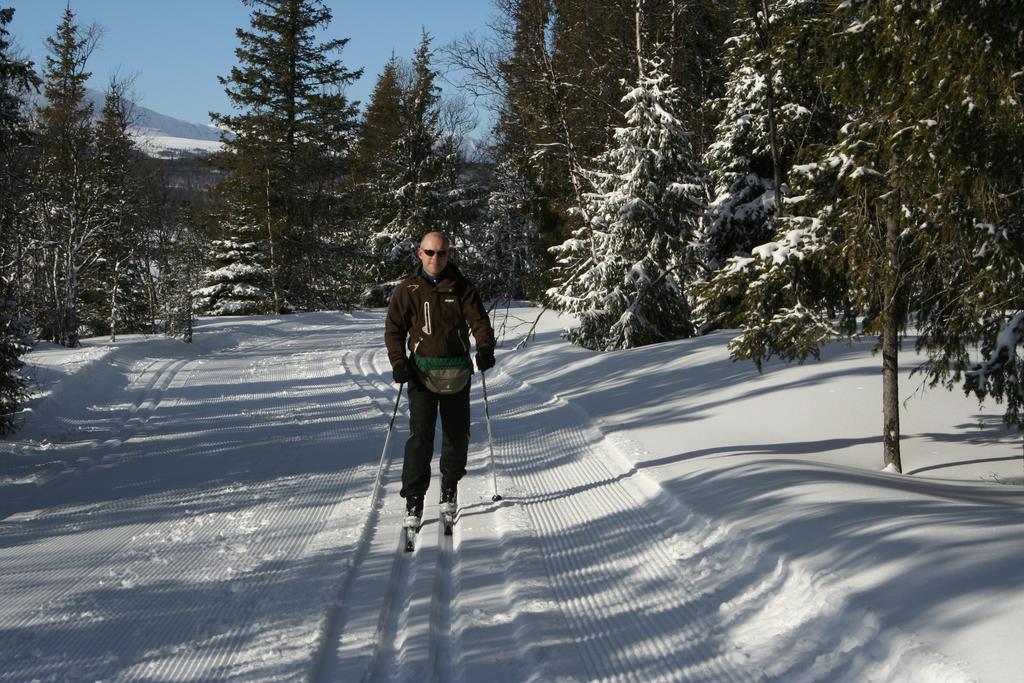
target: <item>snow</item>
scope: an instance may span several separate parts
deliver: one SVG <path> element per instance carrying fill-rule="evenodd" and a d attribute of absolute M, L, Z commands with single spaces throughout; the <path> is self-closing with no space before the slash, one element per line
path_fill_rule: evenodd
<path fill-rule="evenodd" d="M 857 167 L 850 175 L 850 177 L 856 179 L 864 177 L 884 178 L 884 175 L 874 169 L 867 167 Z"/>
<path fill-rule="evenodd" d="M 393 438 L 384 440 L 397 395 L 382 343 L 383 311 L 201 319 L 191 346 L 153 336 L 85 341 L 79 350 L 43 345 L 27 357 L 38 388 L 19 434 L 0 443 L 0 622 L 1 680 L 390 680 L 1016 681 L 1024 663 L 1024 481 L 1020 435 L 1000 426 L 997 409 L 940 389 L 923 392 L 909 377 L 913 352 L 902 353 L 903 474 L 882 471 L 880 364 L 869 343 L 828 346 L 821 362 L 797 366 L 767 363 L 763 374 L 726 356 L 730 332 L 605 354 L 574 348 L 559 338 L 568 321 L 544 312 L 533 339 L 513 350 L 539 310 L 520 306 L 509 310 L 508 336 L 486 380 L 496 465 L 492 476 L 479 375 L 472 386 L 473 436 L 454 537 L 440 534 L 433 482 L 419 547 L 412 555 L 399 552 L 401 446 L 407 434 L 406 400 L 401 398 Z M 491 502 L 495 484 L 505 500 Z"/>
<path fill-rule="evenodd" d="M 769 260 L 775 265 L 783 265 L 792 258 L 803 258 L 804 254 L 801 248 L 806 242 L 809 236 L 806 230 L 797 228 L 787 232 L 780 242 L 769 242 L 755 247 L 752 251 L 754 256 L 765 260 Z"/>
<path fill-rule="evenodd" d="M 223 146 L 220 141 L 162 135 L 154 131 L 137 130 L 133 132 L 133 137 L 140 150 L 149 156 L 158 157 L 171 157 L 184 154 L 201 155 L 207 155 L 222 151 Z"/>
<path fill-rule="evenodd" d="M 1012 355 L 1014 350 L 1021 342 L 1021 337 L 1024 336 L 1024 312 L 1018 312 L 1010 318 L 1008 322 L 1003 328 L 998 335 L 994 352 L 992 354 L 993 357 L 997 358 L 1004 354 L 1008 357 Z"/>

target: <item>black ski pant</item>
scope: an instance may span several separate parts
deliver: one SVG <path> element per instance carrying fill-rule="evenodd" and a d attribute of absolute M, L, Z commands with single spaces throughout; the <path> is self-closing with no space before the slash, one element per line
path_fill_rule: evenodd
<path fill-rule="evenodd" d="M 406 443 L 403 464 L 401 497 L 424 497 L 429 486 L 431 477 L 430 467 L 433 451 L 437 418 L 440 412 L 442 432 L 440 467 L 443 485 L 454 485 L 463 477 L 466 471 L 470 426 L 470 382 L 459 392 L 452 394 L 438 394 L 425 387 L 415 377 L 408 383 L 408 395 L 410 414 L 410 437 Z"/>

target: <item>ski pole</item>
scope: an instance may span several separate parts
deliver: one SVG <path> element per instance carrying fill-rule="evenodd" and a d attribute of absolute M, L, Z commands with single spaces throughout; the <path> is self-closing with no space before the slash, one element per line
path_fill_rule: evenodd
<path fill-rule="evenodd" d="M 502 496 L 498 493 L 492 435 L 486 386 L 484 371 L 481 371 L 481 381 L 482 385 L 488 438 L 493 489 L 492 501 L 496 502 L 502 500 Z"/>
<path fill-rule="evenodd" d="M 389 424 L 375 481 L 373 496 L 373 504 L 375 504 L 381 484 L 381 480 L 384 463 L 390 441 L 393 431 L 393 427 L 397 414 L 400 401 L 404 387 L 404 383 L 400 383 L 398 395 L 397 395 L 393 412 Z"/>

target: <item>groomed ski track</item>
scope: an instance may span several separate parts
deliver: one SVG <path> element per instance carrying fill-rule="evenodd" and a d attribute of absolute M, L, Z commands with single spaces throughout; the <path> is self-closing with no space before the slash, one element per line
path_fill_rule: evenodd
<path fill-rule="evenodd" d="M 414 553 L 401 550 L 400 454 L 407 434 L 407 402 L 403 396 L 393 438 L 378 469 L 396 390 L 382 345 L 382 314 L 362 312 L 256 320 L 234 346 L 179 357 L 155 355 L 143 343 L 115 357 L 127 379 L 121 392 L 78 412 L 68 409 L 68 434 L 59 451 L 67 471 L 0 510 L 0 651 L 4 660 L 0 680 L 484 681 L 865 681 L 912 673 L 922 681 L 963 679 L 943 658 L 889 632 L 869 613 L 852 607 L 826 582 L 692 511 L 631 465 L 621 444 L 612 443 L 586 414 L 521 382 L 500 363 L 487 377 L 501 502 L 494 503 L 479 377 L 473 385 L 473 436 L 454 534 L 446 538 L 438 522 L 436 474 Z M 217 335 L 217 323 L 199 333 Z"/>

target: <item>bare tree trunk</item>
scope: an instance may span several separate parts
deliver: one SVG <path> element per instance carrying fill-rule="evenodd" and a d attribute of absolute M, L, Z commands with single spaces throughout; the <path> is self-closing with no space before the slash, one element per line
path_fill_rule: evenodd
<path fill-rule="evenodd" d="M 277 265 L 275 251 L 275 243 L 273 229 L 271 206 L 271 179 L 269 162 L 264 172 L 266 181 L 265 188 L 266 214 L 266 220 L 268 241 L 270 253 L 270 270 L 272 297 L 275 315 L 281 310 L 277 281 Z"/>
<path fill-rule="evenodd" d="M 541 31 L 537 38 L 540 53 L 543 57 L 546 74 L 546 81 L 557 120 L 557 126 L 562 138 L 562 143 L 566 150 L 566 158 L 569 168 L 569 174 L 573 189 L 575 203 L 586 225 L 590 225 L 590 216 L 584 201 L 584 169 L 580 162 L 570 134 L 570 128 L 565 115 L 564 106 L 558 90 L 560 80 L 557 76 L 551 56 L 548 52 L 544 35 Z M 596 259 L 596 247 L 591 236 L 590 242 L 592 256 Z"/>
<path fill-rule="evenodd" d="M 157 311 L 157 284 L 153 275 L 152 261 L 150 248 L 147 245 L 144 257 L 142 258 L 143 266 L 141 274 L 142 283 L 147 295 L 147 301 L 149 325 L 149 332 L 155 334 L 157 331 L 156 323 Z"/>
<path fill-rule="evenodd" d="M 898 388 L 898 342 L 895 322 L 888 314 L 883 322 L 882 354 L 883 362 L 883 422 L 884 434 L 883 445 L 885 466 L 894 465 L 897 471 L 902 472 L 900 445 L 900 430 Z"/>
<path fill-rule="evenodd" d="M 185 297 L 187 305 L 185 309 L 186 324 L 183 336 L 183 341 L 186 343 L 192 343 L 193 339 L 194 319 L 192 310 L 193 304 L 191 293 Z"/>
<path fill-rule="evenodd" d="M 47 320 L 48 333 L 55 343 L 64 345 L 63 333 L 64 323 L 63 298 L 60 283 L 61 259 L 59 250 L 51 247 L 53 253 L 47 255 L 47 261 L 52 254 L 52 266 L 48 263 L 47 283 L 49 299 L 49 303 L 53 310 L 53 318 Z"/>
<path fill-rule="evenodd" d="M 116 330 L 118 319 L 117 311 L 118 299 L 117 297 L 119 285 L 119 274 L 122 261 L 118 260 L 115 264 L 111 286 L 110 309 L 110 342 L 116 342 Z"/>
<path fill-rule="evenodd" d="M 66 258 L 66 280 L 64 330 L 63 334 L 65 347 L 72 348 L 76 347 L 78 343 L 76 307 L 77 303 L 77 271 L 70 248 Z"/>
<path fill-rule="evenodd" d="M 635 21 L 635 30 L 636 56 L 638 68 L 638 81 L 643 78 L 644 74 L 642 43 L 643 2 L 643 0 L 636 0 Z"/>
<path fill-rule="evenodd" d="M 147 294 L 147 302 L 149 323 L 148 327 L 151 333 L 157 333 L 157 328 L 156 323 L 157 309 L 156 284 L 151 274 L 148 271 L 144 276 L 144 283 Z"/>
<path fill-rule="evenodd" d="M 888 271 L 885 275 L 884 296 L 882 315 L 883 406 L 883 438 L 884 464 L 894 466 L 897 471 L 903 473 L 900 449 L 900 427 L 898 394 L 899 300 L 899 284 L 898 221 L 889 217 L 886 221 L 885 251 Z"/>
<path fill-rule="evenodd" d="M 677 2 L 673 0 L 671 4 L 670 47 L 668 51 L 668 74 L 675 74 L 675 58 L 677 42 L 678 10 Z"/>

